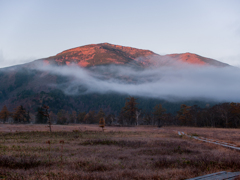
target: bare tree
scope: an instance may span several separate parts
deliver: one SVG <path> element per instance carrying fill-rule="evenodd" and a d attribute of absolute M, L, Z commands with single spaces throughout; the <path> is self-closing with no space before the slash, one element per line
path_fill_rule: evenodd
<path fill-rule="evenodd" d="M 141 109 L 140 111 L 135 110 L 137 111 L 135 111 L 136 115 L 136 126 L 138 126 L 139 122 L 138 124 L 138 119 L 141 113 Z"/>

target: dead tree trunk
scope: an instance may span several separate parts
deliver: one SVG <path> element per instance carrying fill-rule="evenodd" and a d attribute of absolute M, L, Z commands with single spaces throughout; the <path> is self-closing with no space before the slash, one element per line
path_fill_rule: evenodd
<path fill-rule="evenodd" d="M 138 117 L 140 116 L 141 112 L 142 111 L 137 112 L 139 111 L 134 112 L 136 113 L 136 126 L 138 126 Z"/>

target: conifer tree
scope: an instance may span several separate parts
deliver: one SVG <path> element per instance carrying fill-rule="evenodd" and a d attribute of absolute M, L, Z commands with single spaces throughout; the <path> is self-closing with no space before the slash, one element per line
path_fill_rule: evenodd
<path fill-rule="evenodd" d="M 191 117 L 190 110 L 191 106 L 188 106 L 184 104 L 182 104 L 180 109 L 177 114 L 177 118 L 179 119 L 181 125 L 188 125 L 190 120 L 190 115 Z"/>
<path fill-rule="evenodd" d="M 126 98 L 125 106 L 123 108 L 124 116 L 126 119 L 129 125 L 133 125 L 136 124 L 136 111 L 138 111 L 137 105 L 138 103 L 136 101 L 137 99 L 133 97 L 129 96 L 131 97 Z"/>
<path fill-rule="evenodd" d="M 5 123 L 8 119 L 10 115 L 10 113 L 5 105 L 4 105 L 1 111 L 0 112 L 0 119 L 3 119 L 3 123 Z"/>
<path fill-rule="evenodd" d="M 48 120 L 46 116 L 45 117 L 43 113 L 44 111 L 43 107 L 38 107 L 37 113 L 36 116 L 36 123 L 44 124 L 47 123 Z"/>
<path fill-rule="evenodd" d="M 155 119 L 156 119 L 158 127 L 161 127 L 163 125 L 163 121 L 164 115 L 166 111 L 162 106 L 163 105 L 159 104 L 154 107 L 154 110 L 153 114 Z"/>
<path fill-rule="evenodd" d="M 21 122 L 26 122 L 27 118 L 26 120 L 26 112 L 25 108 L 21 105 L 19 106 L 16 108 L 15 107 L 15 111 L 14 111 L 12 116 L 14 120 L 14 122 L 20 123 Z"/>

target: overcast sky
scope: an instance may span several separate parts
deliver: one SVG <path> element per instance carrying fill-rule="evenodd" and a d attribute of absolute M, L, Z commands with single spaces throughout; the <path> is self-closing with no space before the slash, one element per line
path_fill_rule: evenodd
<path fill-rule="evenodd" d="M 151 50 L 159 54 L 181 53 L 188 52 L 194 53 L 221 61 L 236 66 L 240 66 L 240 0 L 119 0 L 121 1 L 113 0 L 0 0 L 0 67 L 10 66 L 16 64 L 28 62 L 36 59 L 54 55 L 64 50 L 88 44 L 107 42 L 115 44 Z"/>

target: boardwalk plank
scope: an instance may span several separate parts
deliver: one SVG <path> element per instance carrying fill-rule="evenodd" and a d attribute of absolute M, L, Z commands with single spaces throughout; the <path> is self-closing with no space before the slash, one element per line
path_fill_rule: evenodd
<path fill-rule="evenodd" d="M 193 178 L 189 179 L 186 180 L 233 180 L 238 176 L 240 175 L 240 172 L 230 172 L 222 171 L 220 172 L 219 172 L 211 174 L 206 175 Z"/>

